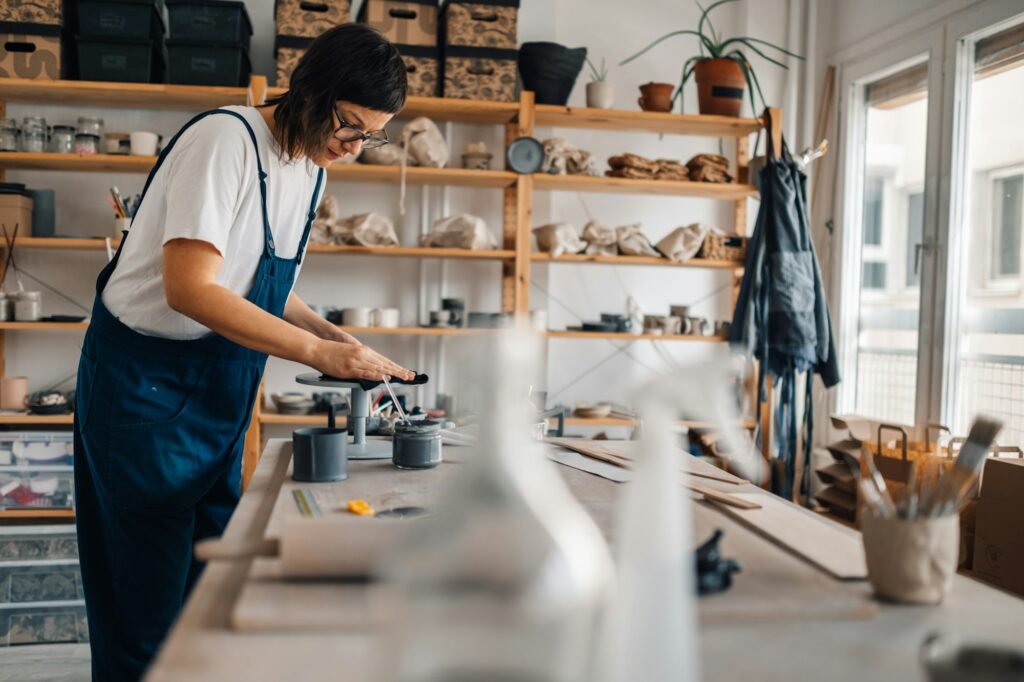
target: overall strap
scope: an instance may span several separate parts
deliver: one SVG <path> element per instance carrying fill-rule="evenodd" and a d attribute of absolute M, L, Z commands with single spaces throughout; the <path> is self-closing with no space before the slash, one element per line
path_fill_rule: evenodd
<path fill-rule="evenodd" d="M 325 174 L 325 170 L 321 168 L 318 172 L 316 184 L 311 199 L 307 218 L 296 256 L 296 263 L 301 264 L 306 246 L 311 232 L 312 225 L 316 215 L 317 202 L 318 196 L 322 187 Z"/>

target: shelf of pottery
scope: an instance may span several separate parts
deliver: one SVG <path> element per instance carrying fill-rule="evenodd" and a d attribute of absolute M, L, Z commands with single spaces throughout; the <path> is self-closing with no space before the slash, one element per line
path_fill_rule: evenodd
<path fill-rule="evenodd" d="M 439 301 L 419 320 L 396 319 L 396 308 L 321 309 L 324 315 L 356 334 L 422 337 L 471 337 L 491 333 L 513 314 L 530 314 L 530 270 L 533 263 L 552 263 L 701 268 L 729 271 L 737 282 L 741 275 L 747 198 L 757 193 L 747 182 L 748 136 L 762 125 L 754 119 L 576 108 L 534 104 L 532 92 L 524 91 L 511 103 L 411 96 L 396 129 L 390 150 L 329 169 L 328 179 L 354 183 L 409 185 L 501 189 L 501 226 L 490 225 L 476 215 L 453 214 L 432 222 L 417 243 L 400 245 L 392 219 L 382 214 L 346 216 L 327 198 L 319 210 L 310 252 L 328 256 L 388 257 L 434 261 L 493 262 L 500 266 L 500 309 L 462 310 L 456 322 Z M 530 223 L 535 191 L 624 192 L 639 195 L 700 197 L 733 204 L 733 230 L 725 235 L 698 225 L 682 227 L 662 241 L 651 243 L 638 228 L 614 229 L 595 223 L 576 234 L 562 224 L 536 226 Z M 248 88 L 0 79 L 0 102 L 56 106 L 189 111 L 264 99 L 281 91 L 267 88 L 265 79 L 254 75 Z M 630 153 L 611 158 L 605 176 L 596 175 L 595 162 L 577 164 L 581 150 L 548 145 L 533 139 L 535 125 L 735 138 L 736 164 L 705 154 L 686 163 L 648 160 Z M 543 311 L 533 311 L 534 323 L 551 339 L 717 342 L 727 330 L 718 321 L 702 319 L 678 309 L 636 318 L 597 320 L 581 329 L 546 330 Z M 129 154 L 113 153 L 0 152 L 0 171 L 36 171 L 146 173 L 156 161 L 152 153 Z M 69 231 L 53 221 L 52 213 L 31 229 L 8 235 L 4 254 L 33 252 L 61 254 L 76 250 L 113 253 L 122 223 Z M 0 362 L 5 334 L 21 330 L 81 331 L 88 322 L 74 315 L 49 316 L 50 306 L 61 301 L 44 291 L 36 311 L 17 314 L 18 299 L 0 303 Z M 506 145 L 500 152 L 474 144 L 453 154 L 437 122 L 500 126 Z M 259 449 L 261 425 L 321 420 L 325 417 L 281 415 L 256 405 L 247 447 L 247 470 L 251 470 Z M 0 411 L 0 424 L 71 424 L 66 405 L 61 415 Z M 60 403 L 56 395 L 37 395 L 36 399 Z M 40 203 L 53 206 L 52 194 Z M 534 238 L 541 250 L 531 250 Z"/>

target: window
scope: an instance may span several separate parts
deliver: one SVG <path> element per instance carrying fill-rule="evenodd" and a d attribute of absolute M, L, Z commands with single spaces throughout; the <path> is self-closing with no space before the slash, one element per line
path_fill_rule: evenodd
<path fill-rule="evenodd" d="M 905 281 L 906 286 L 912 288 L 920 285 L 920 258 L 918 246 L 923 242 L 924 212 L 924 192 L 915 192 L 908 195 L 907 216 L 906 272 Z"/>
<path fill-rule="evenodd" d="M 880 262 L 873 262 L 865 261 L 863 264 L 862 284 L 865 289 L 876 289 L 881 290 L 886 288 L 886 280 L 887 264 Z"/>
<path fill-rule="evenodd" d="M 995 179 L 993 185 L 994 189 L 992 201 L 993 212 L 992 229 L 992 270 L 991 275 L 993 279 L 1018 278 L 1021 273 L 1021 235 L 1024 218 L 1024 203 L 1021 198 L 1024 191 L 1024 175 L 1019 174 Z"/>
<path fill-rule="evenodd" d="M 864 244 L 868 246 L 882 246 L 882 231 L 883 211 L 884 181 L 883 177 L 876 175 L 869 175 L 865 181 L 864 215 L 863 238 Z"/>

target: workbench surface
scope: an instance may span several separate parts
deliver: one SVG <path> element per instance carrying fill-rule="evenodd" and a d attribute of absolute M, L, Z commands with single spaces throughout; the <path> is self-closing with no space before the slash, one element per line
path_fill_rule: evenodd
<path fill-rule="evenodd" d="M 840 583 L 703 502 L 694 503 L 695 540 L 702 540 L 718 527 L 725 531 L 724 555 L 741 561 L 743 568 L 730 592 L 700 599 L 700 647 L 702 679 L 707 682 L 746 680 L 789 682 L 801 679 L 860 682 L 925 680 L 917 652 L 926 634 L 937 629 L 973 641 L 1019 645 L 1024 617 L 1024 601 L 958 575 L 952 592 L 940 607 L 908 607 L 874 603 L 866 581 Z M 240 633 L 231 628 L 231 613 L 249 573 L 251 560 L 210 563 L 146 678 L 148 682 L 302 681 L 361 682 L 374 680 L 374 639 L 366 633 Z M 242 541 L 262 539 L 280 491 L 294 484 L 288 478 L 291 446 L 288 440 L 271 440 L 226 532 L 225 540 Z M 445 465 L 426 472 L 398 472 L 386 461 L 350 463 L 352 498 L 362 486 L 393 480 L 393 489 L 434 490 L 439 481 L 457 471 L 460 453 L 457 448 L 447 448 Z M 621 485 L 575 469 L 555 465 L 614 546 L 614 513 Z M 734 493 L 738 487 L 700 481 Z M 854 532 L 836 525 L 837 533 Z M 745 484 L 743 492 L 758 490 Z"/>

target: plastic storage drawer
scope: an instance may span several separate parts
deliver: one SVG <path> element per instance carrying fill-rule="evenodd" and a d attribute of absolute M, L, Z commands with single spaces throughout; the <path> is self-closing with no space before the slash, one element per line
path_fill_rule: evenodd
<path fill-rule="evenodd" d="M 27 467 L 0 467 L 0 509 L 69 509 L 74 507 L 73 473 L 71 466 L 47 466 Z"/>
<path fill-rule="evenodd" d="M 167 44 L 169 65 L 168 74 L 168 82 L 176 84 L 215 86 L 246 86 L 249 80 L 251 69 L 248 53 L 242 46 L 222 43 L 218 44 L 171 40 Z"/>
<path fill-rule="evenodd" d="M 0 527 L 0 565 L 16 562 L 28 562 L 78 559 L 78 551 L 76 530 L 73 525 L 57 525 L 53 526 L 12 526 Z"/>
<path fill-rule="evenodd" d="M 166 0 L 169 19 L 169 38 L 176 40 L 239 44 L 248 51 L 253 30 L 244 3 L 232 0 Z"/>
<path fill-rule="evenodd" d="M 163 36 L 164 26 L 158 7 L 153 0 L 79 0 L 78 34 L 83 37 L 98 38 L 143 39 Z"/>
<path fill-rule="evenodd" d="M 73 434 L 69 431 L 13 431 L 0 433 L 0 466 L 11 465 L 71 465 L 73 452 Z"/>
<path fill-rule="evenodd" d="M 33 603 L 78 601 L 84 599 L 80 570 L 76 560 L 71 560 L 72 563 L 54 564 L 5 566 L 0 562 L 0 604 L 16 604 L 29 605 Z"/>
<path fill-rule="evenodd" d="M 35 605 L 0 605 L 0 646 L 7 646 L 49 643 L 71 643 L 88 641 L 88 629 L 84 604 L 70 602 Z"/>
<path fill-rule="evenodd" d="M 93 39 L 79 36 L 77 40 L 80 79 L 85 80 L 124 82 L 164 82 L 165 61 L 159 41 L 141 39 L 137 40 Z"/>

